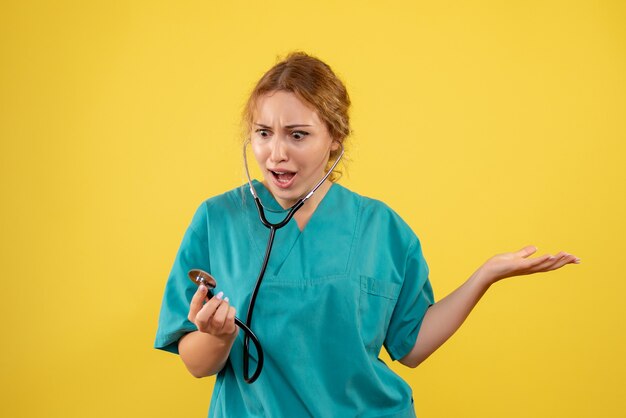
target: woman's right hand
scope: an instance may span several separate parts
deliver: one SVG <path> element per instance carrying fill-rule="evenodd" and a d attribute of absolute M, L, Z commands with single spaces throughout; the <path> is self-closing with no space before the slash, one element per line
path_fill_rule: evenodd
<path fill-rule="evenodd" d="M 200 285 L 190 304 L 188 319 L 196 325 L 199 331 L 227 341 L 232 341 L 237 336 L 239 328 L 235 323 L 235 317 L 236 311 L 234 307 L 230 306 L 228 297 L 224 298 L 222 292 L 220 292 L 205 303 L 207 294 L 207 289 L 205 285 Z"/>

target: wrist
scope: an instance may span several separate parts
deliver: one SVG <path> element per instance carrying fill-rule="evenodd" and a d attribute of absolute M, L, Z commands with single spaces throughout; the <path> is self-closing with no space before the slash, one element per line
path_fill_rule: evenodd
<path fill-rule="evenodd" d="M 473 273 L 470 279 L 471 282 L 485 292 L 493 283 L 497 282 L 495 276 L 488 271 L 481 267 Z"/>

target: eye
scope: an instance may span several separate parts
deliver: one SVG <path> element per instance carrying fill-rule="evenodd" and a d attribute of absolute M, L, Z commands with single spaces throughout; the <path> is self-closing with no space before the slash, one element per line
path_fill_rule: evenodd
<path fill-rule="evenodd" d="M 304 139 L 305 136 L 309 135 L 309 133 L 304 131 L 294 131 L 293 130 L 292 135 L 294 139 L 299 141 L 303 139 Z"/>
<path fill-rule="evenodd" d="M 263 138 L 267 138 L 270 134 L 268 130 L 266 129 L 257 129 L 255 132 L 261 137 Z"/>

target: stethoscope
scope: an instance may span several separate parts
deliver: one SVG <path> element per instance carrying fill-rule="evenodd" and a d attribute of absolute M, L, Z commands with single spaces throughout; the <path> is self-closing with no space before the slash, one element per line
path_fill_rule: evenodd
<path fill-rule="evenodd" d="M 270 230 L 270 233 L 262 266 L 251 297 L 245 323 L 235 316 L 235 322 L 244 332 L 243 371 L 245 383 L 253 383 L 259 376 L 263 367 L 264 357 L 263 351 L 259 340 L 250 328 L 257 295 L 267 267 L 276 231 L 284 226 L 291 220 L 294 215 L 324 182 L 331 174 L 341 159 L 344 153 L 344 148 L 342 143 L 338 142 L 341 148 L 341 152 L 327 173 L 313 188 L 305 197 L 301 198 L 290 208 L 288 213 L 283 220 L 277 223 L 272 223 L 268 221 L 265 215 L 265 209 L 252 183 L 248 167 L 246 148 L 250 142 L 249 138 L 244 144 L 243 149 L 244 164 L 247 180 L 262 224 Z M 216 280 L 207 272 L 197 269 L 192 269 L 188 274 L 190 279 L 197 285 L 203 284 L 208 288 L 207 297 L 210 300 L 213 296 L 212 289 L 216 288 Z M 249 343 L 251 339 L 258 353 L 257 367 L 253 375 L 249 378 L 249 367 L 250 351 Z"/>

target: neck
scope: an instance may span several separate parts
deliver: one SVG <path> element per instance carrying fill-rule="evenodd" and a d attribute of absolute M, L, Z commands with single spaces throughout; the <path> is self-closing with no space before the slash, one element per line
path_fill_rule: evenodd
<path fill-rule="evenodd" d="M 328 191 L 332 185 L 331 181 L 327 179 L 320 186 L 313 194 L 304 204 L 303 207 L 299 209 L 297 213 L 306 212 L 313 212 Z M 278 204 L 284 209 L 288 209 L 295 205 L 299 199 L 291 200 L 281 199 L 275 196 L 274 197 Z M 263 183 L 271 194 L 271 191 L 267 184 L 267 183 L 264 179 Z"/>

